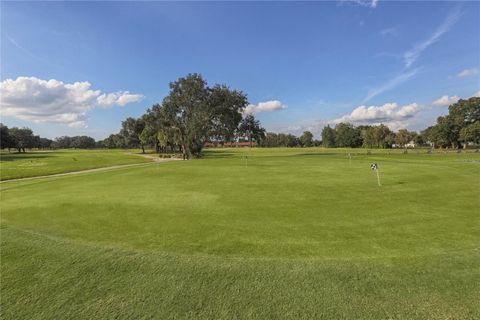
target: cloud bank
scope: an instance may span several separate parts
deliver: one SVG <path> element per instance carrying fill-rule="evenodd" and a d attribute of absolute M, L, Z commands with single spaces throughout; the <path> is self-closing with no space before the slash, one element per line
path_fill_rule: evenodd
<path fill-rule="evenodd" d="M 66 83 L 54 79 L 48 80 L 44 80 L 33 77 L 19 77 L 16 79 L 6 79 L 0 83 L 0 93 L 1 99 L 0 103 L 2 116 L 7 116 L 35 122 L 43 122 L 65 124 L 71 127 L 86 127 L 87 112 L 97 107 L 101 107 L 124 106 L 129 103 L 140 101 L 144 97 L 139 94 L 132 94 L 128 91 L 122 91 L 111 93 L 103 93 L 99 90 L 92 90 L 90 82 L 82 82 Z"/>
<path fill-rule="evenodd" d="M 257 104 L 249 104 L 246 108 L 244 112 L 246 114 L 253 114 L 263 112 L 268 112 L 280 110 L 283 110 L 287 108 L 287 106 L 281 102 L 277 100 L 270 100 L 272 101 L 261 102 Z"/>
<path fill-rule="evenodd" d="M 415 103 L 407 104 L 409 105 L 400 106 L 396 103 L 387 103 L 380 106 L 365 106 L 363 105 L 356 108 L 349 114 L 334 120 L 333 122 L 336 123 L 345 122 L 357 125 L 374 125 L 383 123 L 394 129 L 396 129 L 405 125 L 404 121 L 414 117 L 422 108 L 419 104 Z"/>

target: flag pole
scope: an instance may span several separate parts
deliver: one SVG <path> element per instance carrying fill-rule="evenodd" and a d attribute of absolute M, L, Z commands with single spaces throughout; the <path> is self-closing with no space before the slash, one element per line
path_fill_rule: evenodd
<path fill-rule="evenodd" d="M 370 167 L 371 167 L 371 169 L 375 171 L 377 176 L 377 181 L 379 188 L 381 185 L 379 172 L 379 168 L 377 163 L 372 163 Z"/>

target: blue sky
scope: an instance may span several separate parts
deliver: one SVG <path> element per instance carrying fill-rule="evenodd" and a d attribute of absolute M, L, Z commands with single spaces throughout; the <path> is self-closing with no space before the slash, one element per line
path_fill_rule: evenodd
<path fill-rule="evenodd" d="M 324 125 L 347 121 L 355 124 L 386 123 L 394 129 L 403 127 L 418 130 L 432 124 L 437 116 L 447 112 L 448 103 L 478 94 L 480 87 L 480 2 L 442 2 L 332 1 L 325 2 L 1 2 L 1 44 L 2 122 L 9 126 L 28 126 L 40 135 L 52 138 L 63 135 L 87 134 L 99 139 L 118 131 L 122 120 L 129 116 L 139 116 L 154 103 L 160 102 L 168 92 L 168 83 L 191 72 L 201 73 L 209 84 L 223 83 L 247 93 L 251 105 L 250 109 L 268 130 L 297 133 L 309 129 L 317 135 Z M 89 82 L 82 85 L 75 82 Z"/>

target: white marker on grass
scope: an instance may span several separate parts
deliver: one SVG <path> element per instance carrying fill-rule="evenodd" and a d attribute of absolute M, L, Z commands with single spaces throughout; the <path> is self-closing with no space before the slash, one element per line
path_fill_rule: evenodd
<path fill-rule="evenodd" d="M 377 163 L 373 163 L 372 165 L 371 163 L 371 169 L 375 171 L 377 175 L 377 180 L 379 188 L 381 185 L 379 173 L 378 165 Z"/>

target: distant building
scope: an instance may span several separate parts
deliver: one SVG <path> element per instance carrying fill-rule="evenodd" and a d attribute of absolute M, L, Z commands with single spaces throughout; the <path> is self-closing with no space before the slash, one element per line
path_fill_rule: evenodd
<path fill-rule="evenodd" d="M 403 146 L 402 146 L 398 144 L 392 144 L 392 148 L 415 148 L 416 146 L 416 145 L 415 141 L 412 140 L 406 144 Z"/>
<path fill-rule="evenodd" d="M 406 144 L 405 147 L 408 148 L 415 148 L 416 145 L 414 141 L 412 140 Z"/>

